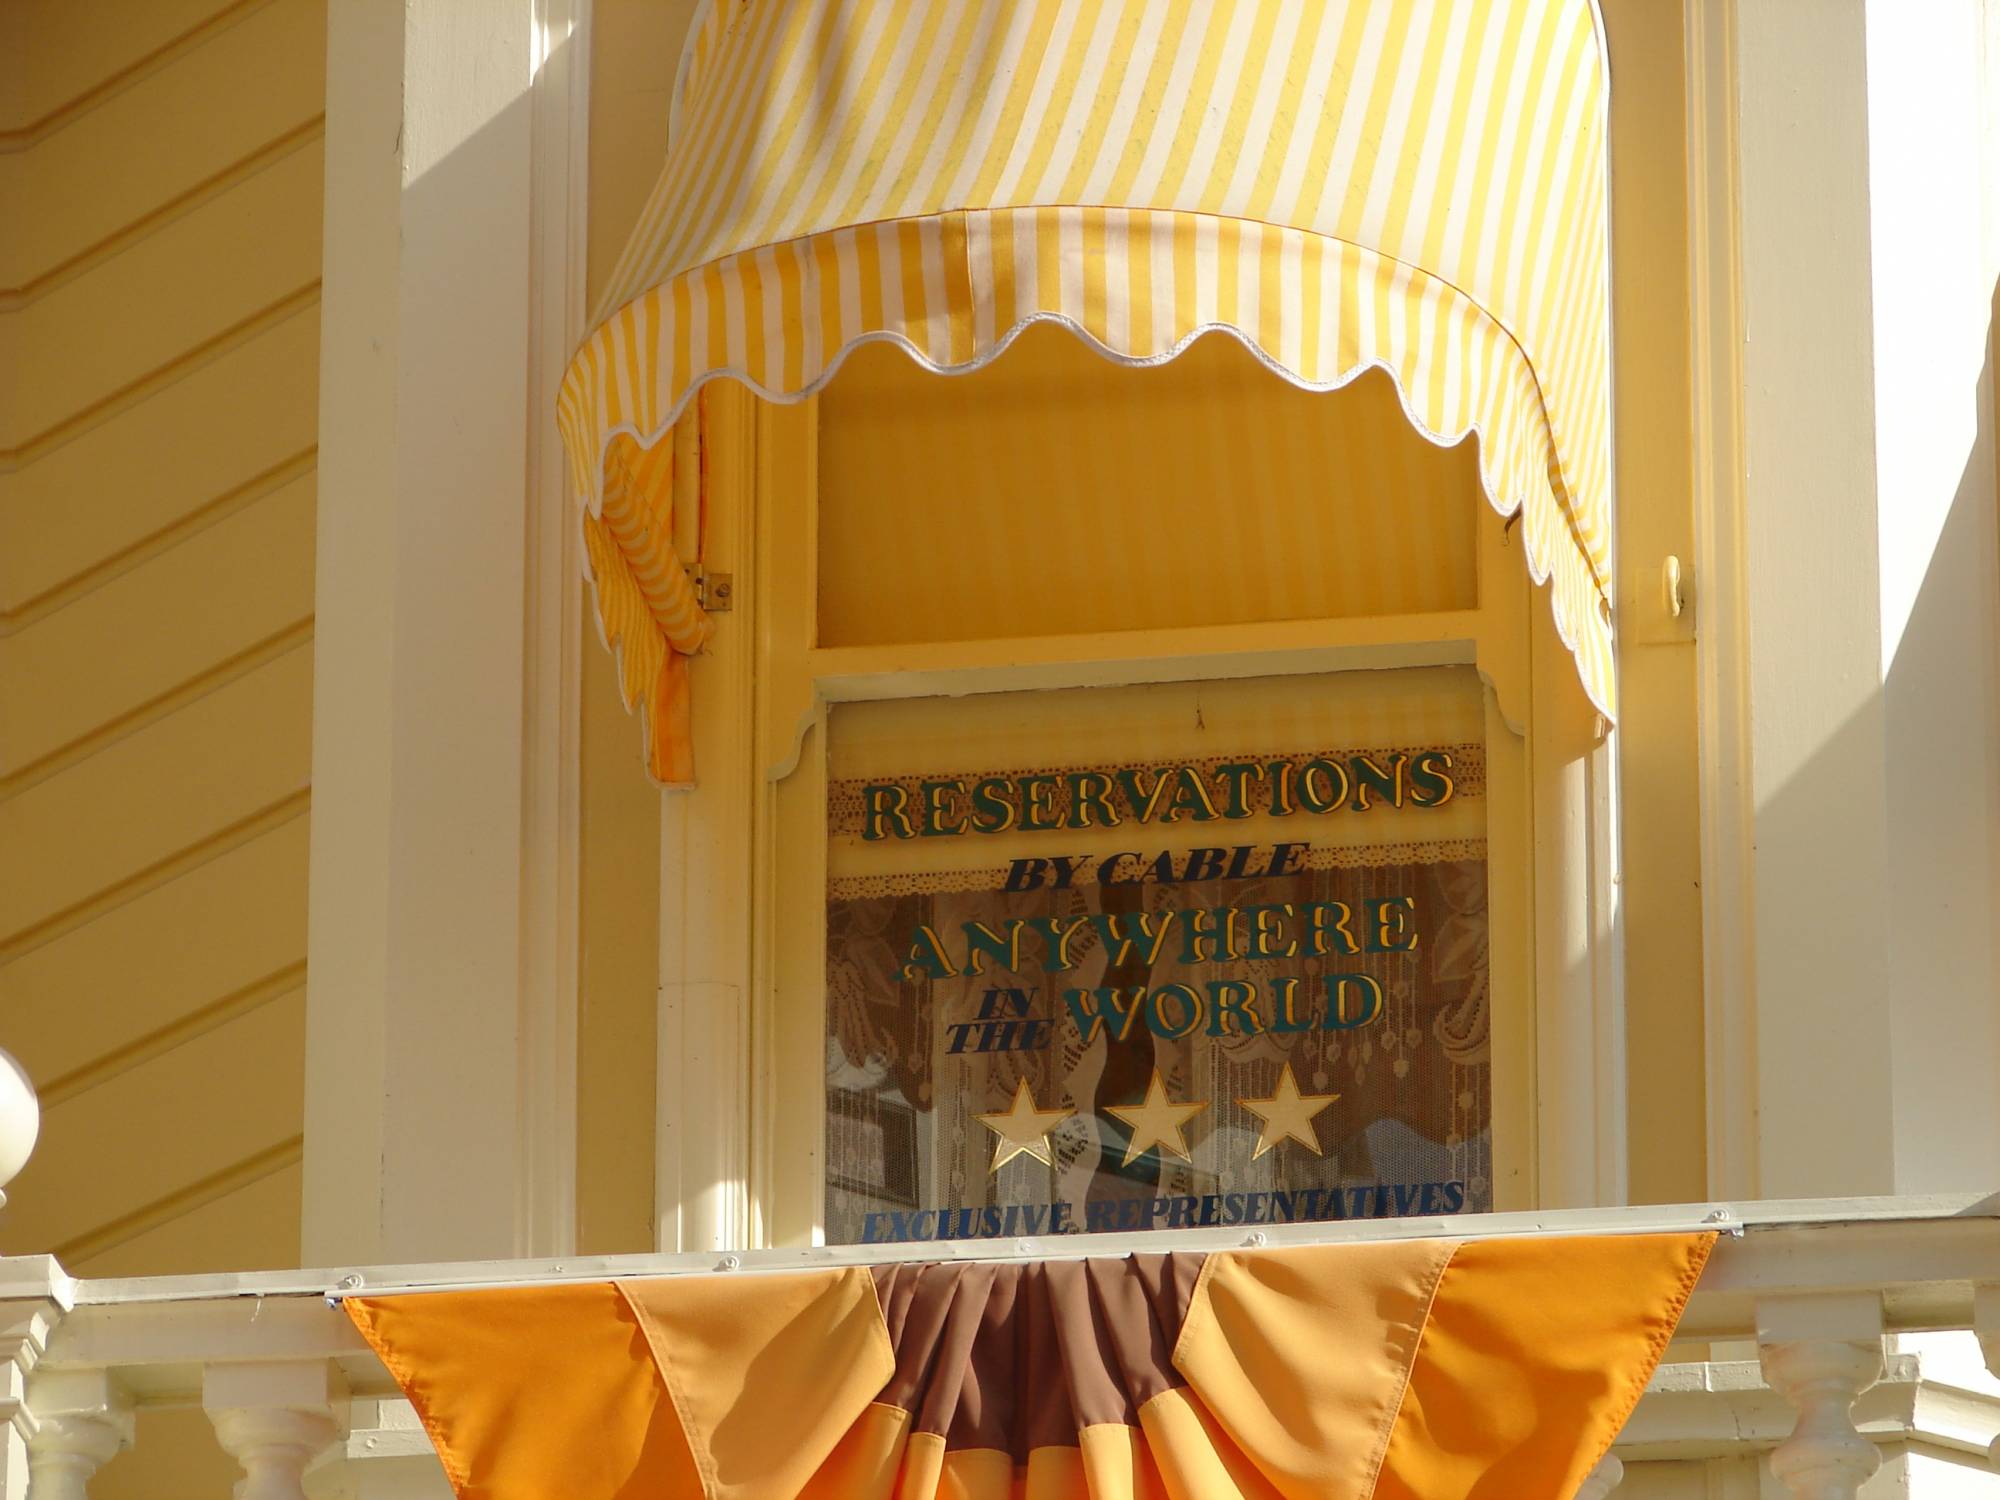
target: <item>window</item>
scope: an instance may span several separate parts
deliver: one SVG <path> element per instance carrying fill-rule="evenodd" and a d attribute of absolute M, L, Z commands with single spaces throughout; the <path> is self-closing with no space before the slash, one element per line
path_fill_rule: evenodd
<path fill-rule="evenodd" d="M 750 1005 L 752 1197 L 768 1240 L 852 1242 L 1529 1207 L 1578 1142 L 1543 1138 L 1536 1097 L 1592 1085 L 1548 1076 L 1536 1053 L 1537 1010 L 1575 992 L 1537 986 L 1539 865 L 1533 723 L 1589 746 L 1595 728 L 1559 643 L 1536 645 L 1546 614 L 1464 451 L 1436 449 L 1408 427 L 1386 380 L 1318 396 L 1285 386 L 1229 338 L 1211 337 L 1163 369 L 1122 369 L 1057 329 L 1041 328 L 980 373 L 941 380 L 887 347 L 863 348 L 815 402 L 779 409 L 713 388 L 711 476 L 743 487 L 711 502 L 755 517 L 755 541 L 733 561 L 741 610 L 725 633 L 763 653 L 753 667 L 698 662 L 710 682 L 746 671 L 758 713 L 753 958 L 767 978 Z M 1586 854 L 1570 906 L 1589 911 Z"/>

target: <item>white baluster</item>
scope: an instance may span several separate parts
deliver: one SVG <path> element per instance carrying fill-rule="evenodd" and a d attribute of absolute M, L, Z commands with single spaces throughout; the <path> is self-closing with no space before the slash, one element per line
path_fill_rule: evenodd
<path fill-rule="evenodd" d="M 26 1398 L 34 1429 L 29 1439 L 29 1500 L 87 1500 L 89 1482 L 101 1466 L 134 1441 L 134 1420 L 131 1399 L 108 1371 L 86 1370 L 43 1371 L 28 1381 Z"/>
<path fill-rule="evenodd" d="M 71 1282 L 51 1257 L 0 1258 L 0 1500 L 25 1500 L 29 1473 L 28 1441 L 34 1430 L 34 1418 L 26 1403 L 27 1382 L 71 1301 Z"/>
<path fill-rule="evenodd" d="M 357 1399 L 352 1406 L 350 1433 L 305 1475 L 310 1500 L 452 1500 L 452 1488 L 428 1437 L 408 1402 L 397 1398 L 374 1401 Z"/>
<path fill-rule="evenodd" d="M 0 1500 L 25 1500 L 28 1480 L 28 1455 L 27 1442 L 33 1432 L 33 1419 L 26 1407 L 24 1395 L 26 1367 L 9 1360 L 5 1366 L 0 1366 Z"/>
<path fill-rule="evenodd" d="M 1881 1302 L 1876 1293 L 1768 1299 L 1757 1304 L 1759 1354 L 1766 1382 L 1800 1413 L 1794 1431 L 1770 1456 L 1771 1471 L 1798 1500 L 1855 1500 L 1861 1486 L 1880 1467 L 1880 1452 L 1856 1429 L 1851 1412 L 1855 1399 L 1881 1377 L 1883 1367 Z"/>
<path fill-rule="evenodd" d="M 28 1439 L 35 1425 L 24 1401 L 26 1378 L 46 1347 L 48 1336 L 70 1305 L 68 1278 L 51 1256 L 0 1258 L 0 1500 L 25 1500 L 29 1479 Z M 11 1055 L 0 1049 L 0 1206 L 6 1202 L 4 1186 L 15 1178 L 31 1156 L 40 1129 L 39 1101 L 24 1068 Z"/>
<path fill-rule="evenodd" d="M 1608 1454 L 1588 1474 L 1577 1491 L 1574 1500 L 1606 1500 L 1619 1485 L 1624 1477 L 1624 1467 L 1621 1461 L 1613 1455 Z"/>
<path fill-rule="evenodd" d="M 1977 1285 L 1974 1290 L 1973 1328 L 1988 1368 L 1996 1377 L 2000 1377 L 2000 1283 Z M 1989 1447 L 1989 1466 L 2000 1472 L 2000 1438 L 1996 1438 Z"/>
<path fill-rule="evenodd" d="M 214 1364 L 203 1370 L 203 1401 L 222 1447 L 241 1465 L 245 1477 L 234 1487 L 235 1500 L 306 1500 L 302 1480 L 306 1466 L 341 1434 L 346 1403 L 345 1391 L 336 1368 L 326 1361 Z"/>

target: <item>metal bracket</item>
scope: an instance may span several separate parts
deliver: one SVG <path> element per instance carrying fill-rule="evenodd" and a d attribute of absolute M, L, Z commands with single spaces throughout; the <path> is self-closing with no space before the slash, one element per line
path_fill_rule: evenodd
<path fill-rule="evenodd" d="M 690 570 L 697 602 L 704 611 L 711 614 L 729 611 L 733 605 L 733 573 L 710 571 L 698 565 Z"/>
<path fill-rule="evenodd" d="M 1624 572 L 1616 622 L 1628 643 L 1642 645 L 1690 643 L 1697 637 L 1698 583 L 1692 568 L 1676 555 L 1667 555 L 1656 564 L 1638 564 Z"/>

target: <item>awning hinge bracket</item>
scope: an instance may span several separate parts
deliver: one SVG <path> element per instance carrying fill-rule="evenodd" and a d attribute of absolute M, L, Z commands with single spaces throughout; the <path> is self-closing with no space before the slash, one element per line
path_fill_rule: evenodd
<path fill-rule="evenodd" d="M 688 570 L 694 587 L 697 604 L 706 612 L 712 614 L 730 611 L 733 604 L 733 575 L 727 572 L 713 571 L 696 564 Z"/>

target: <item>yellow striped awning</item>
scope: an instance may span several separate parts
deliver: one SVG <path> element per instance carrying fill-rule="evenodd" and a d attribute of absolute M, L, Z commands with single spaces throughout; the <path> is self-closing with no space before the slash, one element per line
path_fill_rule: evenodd
<path fill-rule="evenodd" d="M 935 371 L 960 374 L 993 358 L 1031 321 L 1059 321 L 1114 361 L 1159 364 L 1211 329 L 1232 332 L 1278 375 L 1306 389 L 1332 390 L 1379 366 L 1394 379 L 1411 425 L 1439 445 L 1474 435 L 1486 498 L 1518 527 L 1589 696 L 1608 717 L 1616 712 L 1611 623 L 1606 62 L 1593 0 L 705 0 L 680 68 L 667 163 L 607 289 L 604 317 L 573 360 L 559 399 L 604 634 L 619 655 L 626 703 L 644 713 L 651 772 L 668 785 L 691 780 L 685 663 L 710 630 L 672 548 L 672 426 L 704 381 L 725 374 L 778 402 L 809 395 L 859 342 L 888 339 Z"/>

